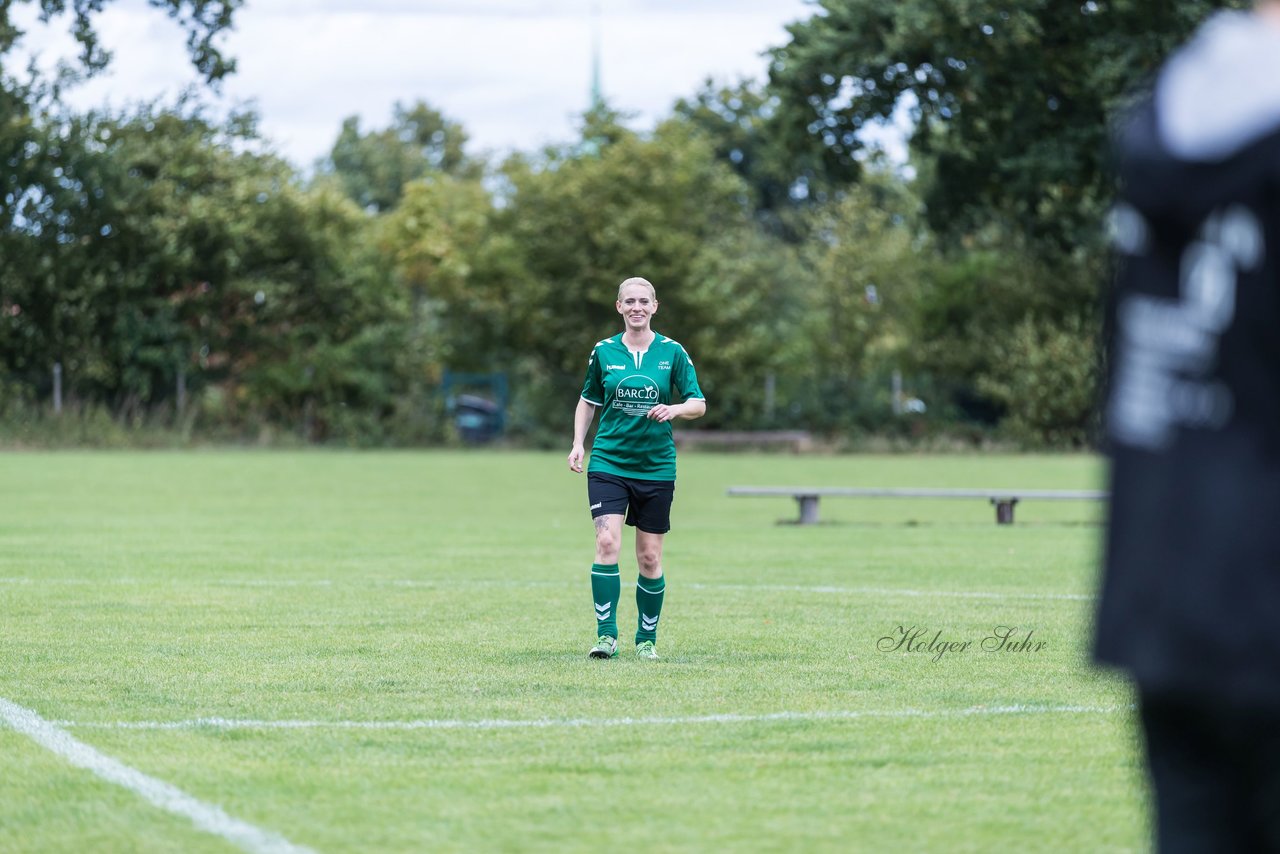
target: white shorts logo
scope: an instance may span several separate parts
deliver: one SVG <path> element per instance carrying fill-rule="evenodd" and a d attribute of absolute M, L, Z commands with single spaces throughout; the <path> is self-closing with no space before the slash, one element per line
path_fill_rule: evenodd
<path fill-rule="evenodd" d="M 1128 295 L 1118 308 L 1117 319 L 1120 338 L 1109 410 L 1109 431 L 1120 443 L 1161 451 L 1173 441 L 1176 429 L 1220 429 L 1231 419 L 1234 403 L 1230 390 L 1215 377 L 1220 337 L 1235 315 L 1238 272 L 1256 270 L 1265 257 L 1265 234 L 1256 214 L 1241 205 L 1211 214 L 1195 239 L 1186 246 L 1180 259 L 1180 298 L 1176 300 L 1142 294 Z M 1129 220 L 1129 231 L 1147 225 L 1136 210 L 1122 207 L 1118 213 Z M 1139 236 L 1121 234 L 1117 240 L 1122 247 L 1144 248 Z"/>

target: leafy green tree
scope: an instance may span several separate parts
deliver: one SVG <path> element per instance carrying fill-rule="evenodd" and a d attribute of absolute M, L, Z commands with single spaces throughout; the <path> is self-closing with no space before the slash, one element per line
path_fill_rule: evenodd
<path fill-rule="evenodd" d="M 0 4 L 0 312 L 0 371 L 38 384 L 54 360 L 79 352 L 86 364 L 77 367 L 92 375 L 102 370 L 100 356 L 84 343 L 93 333 L 92 312 L 87 310 L 103 274 L 82 262 L 88 256 L 76 247 L 107 235 L 83 229 L 88 209 L 102 202 L 106 190 L 93 182 L 106 177 L 96 119 L 68 116 L 58 105 L 62 88 L 102 70 L 111 58 L 99 42 L 94 20 L 111 0 L 29 0 L 46 22 L 68 15 L 70 32 L 80 45 L 79 63 L 64 64 L 53 79 L 43 79 L 33 66 L 15 72 L 9 59 L 23 36 L 12 15 L 21 2 Z M 234 62 L 222 53 L 216 41 L 229 27 L 242 0 L 149 0 L 149 4 L 176 19 L 187 34 L 187 49 L 193 63 L 208 82 L 215 84 L 234 69 Z"/>
<path fill-rule="evenodd" d="M 1010 341 L 1019 334 L 1024 342 L 1043 338 L 1043 330 L 1087 330 L 1097 325 L 1099 280 L 1083 267 L 1050 263 L 1033 254 L 1013 252 L 1005 248 L 933 255 L 923 259 L 919 269 L 919 281 L 908 322 L 908 337 L 913 343 L 906 362 L 910 370 L 933 377 L 944 397 L 940 402 L 954 417 L 993 425 L 1009 414 L 1010 394 L 992 392 L 1018 367 L 1009 363 Z M 1078 342 L 1081 352 L 1092 352 L 1092 334 Z M 1018 331 L 1028 324 L 1037 332 L 1033 337 Z"/>
<path fill-rule="evenodd" d="M 492 197 L 479 181 L 459 179 L 440 172 L 407 185 L 400 205 L 380 222 L 378 242 L 385 257 L 389 258 L 399 282 L 407 290 L 414 307 L 416 337 L 431 348 L 442 365 L 462 371 L 486 371 L 494 369 L 507 352 L 506 335 L 512 320 L 507 311 L 508 291 L 521 278 L 510 239 L 498 226 L 498 213 Z"/>
<path fill-rule="evenodd" d="M 1097 392 L 1100 363 L 1097 325 L 1091 317 L 1073 316 L 1056 325 L 1026 317 L 993 344 L 995 359 L 978 380 L 979 390 L 1002 406 L 1007 414 L 1001 426 L 1013 437 L 1032 446 L 1065 447 L 1085 447 L 1097 436 Z"/>
<path fill-rule="evenodd" d="M 423 369 L 409 347 L 410 315 L 408 300 L 395 285 L 388 263 L 375 252 L 369 218 L 342 194 L 325 188 L 303 190 L 295 184 L 282 184 L 269 198 L 258 197 L 263 207 L 244 265 L 227 284 L 239 311 L 222 316 L 230 338 L 246 341 L 245 359 L 228 352 L 230 370 L 221 384 L 267 420 L 300 432 L 304 438 L 357 444 L 390 442 L 397 418 L 408 418 L 410 432 L 430 432 L 417 413 L 402 409 L 412 376 Z"/>
<path fill-rule="evenodd" d="M 892 174 L 879 174 L 850 189 L 840 201 L 818 210 L 813 226 L 815 239 L 805 246 L 810 285 L 803 291 L 803 369 L 797 385 L 808 393 L 798 399 L 806 425 L 827 428 L 879 427 L 893 414 L 889 375 L 910 365 L 913 341 L 911 322 L 918 304 L 923 252 L 930 245 L 919 224 L 918 203 Z"/>
<path fill-rule="evenodd" d="M 186 34 L 186 45 L 191 61 L 207 82 L 216 83 L 235 70 L 235 61 L 222 53 L 216 43 L 219 37 L 231 28 L 235 12 L 243 5 L 244 0 L 147 0 L 147 5 L 162 11 L 177 22 Z M 15 0 L 0 4 L 0 61 L 21 38 L 22 33 L 13 23 L 12 10 L 23 3 L 38 7 L 41 20 L 46 22 L 69 14 L 69 29 L 80 47 L 80 70 L 67 69 L 65 73 L 74 78 L 80 74 L 94 74 L 106 67 L 112 56 L 101 46 L 93 20 L 112 0 Z"/>
<path fill-rule="evenodd" d="M 394 414 L 410 368 L 404 358 L 408 325 L 407 303 L 367 244 L 368 217 L 340 193 L 323 189 L 304 191 L 286 162 L 252 151 L 252 124 L 245 119 L 213 124 L 193 112 L 146 109 L 134 116 L 73 119 L 51 136 L 76 143 L 67 153 L 56 204 L 31 209 L 23 239 L 35 266 L 5 282 L 31 310 L 9 320 L 10 336 L 0 340 L 6 358 L 16 365 L 59 360 L 67 366 L 69 387 L 87 400 L 105 402 L 124 418 L 172 403 L 181 378 L 211 416 L 232 426 L 272 421 L 316 439 L 365 435 Z"/>
<path fill-rule="evenodd" d="M 676 101 L 673 118 L 687 121 L 708 137 L 719 157 L 740 176 L 752 192 L 752 206 L 757 220 L 772 233 L 795 243 L 804 239 L 804 220 L 797 212 L 828 201 L 860 174 L 859 163 L 841 162 L 836 173 L 829 172 L 819 158 L 786 145 L 778 117 L 778 99 L 754 81 L 741 81 L 735 85 L 717 85 L 708 79 L 692 97 Z"/>
<path fill-rule="evenodd" d="M 890 119 L 899 104 L 910 105 L 916 125 L 911 141 L 915 157 L 933 161 L 926 199 L 929 223 L 942 236 L 968 235 L 992 226 L 1025 239 L 1037 250 L 1062 256 L 1098 247 L 1101 215 L 1111 196 L 1105 168 L 1107 118 L 1209 11 L 1220 7 L 1249 5 L 1243 0 L 1112 0 L 1080 3 L 1036 0 L 1015 4 L 993 0 L 901 0 L 892 4 L 869 0 L 820 0 L 811 19 L 790 26 L 791 41 L 773 52 L 769 84 L 797 152 L 817 150 L 828 161 L 842 165 L 857 156 L 862 144 L 857 134 L 870 122 Z"/>
<path fill-rule="evenodd" d="M 707 253 L 726 250 L 743 230 L 751 227 L 748 189 L 717 156 L 706 140 L 686 122 L 665 121 L 648 137 L 630 132 L 605 110 L 588 117 L 582 137 L 597 144 L 549 151 L 537 162 L 515 157 L 503 167 L 510 192 L 499 221 L 518 251 L 523 278 L 509 284 L 504 310 L 514 319 L 508 339 L 522 366 L 519 385 L 530 421 L 545 429 L 564 426 L 580 385 L 590 345 L 620 328 L 613 302 L 617 283 L 628 276 L 643 275 L 656 285 L 661 308 L 654 326 L 691 347 L 708 395 L 714 399 L 719 385 L 739 381 L 738 368 L 727 361 L 728 343 L 741 333 L 725 316 L 751 315 L 747 307 L 760 304 L 776 283 L 768 281 L 739 282 L 728 266 L 708 262 Z M 707 422 L 720 420 L 712 405 Z"/>
<path fill-rule="evenodd" d="M 361 207 L 378 212 L 389 211 L 399 203 L 406 185 L 431 173 L 440 173 L 462 178 L 478 178 L 483 169 L 483 163 L 468 156 L 464 150 L 467 138 L 464 128 L 420 101 L 407 108 L 396 104 L 392 124 L 387 128 L 364 133 L 360 132 L 358 116 L 346 119 L 327 159 L 321 165 L 321 172 L 335 177 L 350 197 Z"/>
<path fill-rule="evenodd" d="M 680 338 L 695 358 L 701 385 L 712 402 L 705 426 L 750 429 L 794 426 L 799 410 L 810 355 L 805 338 L 805 295 L 809 279 L 797 249 L 757 227 L 730 228 L 710 239 L 692 262 L 686 305 L 680 309 L 703 320 Z"/>

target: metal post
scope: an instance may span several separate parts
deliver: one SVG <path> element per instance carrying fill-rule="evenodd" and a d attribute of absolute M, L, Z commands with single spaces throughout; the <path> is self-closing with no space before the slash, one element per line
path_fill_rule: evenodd
<path fill-rule="evenodd" d="M 1019 499 L 1013 498 L 995 499 L 994 497 L 991 502 L 996 508 L 997 524 L 1010 525 L 1014 523 L 1014 507 Z"/>
<path fill-rule="evenodd" d="M 180 365 L 177 372 L 176 385 L 176 391 L 177 411 L 179 415 L 184 411 L 186 402 L 186 392 L 187 394 L 185 368 Z"/>
<path fill-rule="evenodd" d="M 766 374 L 764 388 L 764 412 L 766 419 L 772 419 L 774 413 L 776 396 L 776 375 L 771 372 Z"/>
<path fill-rule="evenodd" d="M 62 366 L 60 362 L 55 362 L 53 366 L 53 406 L 55 414 L 60 414 L 62 410 Z"/>
<path fill-rule="evenodd" d="M 805 525 L 810 524 L 815 524 L 819 521 L 818 510 L 819 496 L 815 495 L 796 495 L 796 499 L 799 505 L 799 524 Z"/>
<path fill-rule="evenodd" d="M 894 370 L 892 376 L 892 411 L 895 416 L 903 414 L 902 387 L 902 376 L 900 371 Z"/>

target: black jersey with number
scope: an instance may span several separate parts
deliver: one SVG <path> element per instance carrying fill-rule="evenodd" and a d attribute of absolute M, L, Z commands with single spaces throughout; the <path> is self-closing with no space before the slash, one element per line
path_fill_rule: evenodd
<path fill-rule="evenodd" d="M 1111 493 L 1102 591 L 1096 625 L 1096 654 L 1102 662 L 1122 666 L 1148 691 L 1211 692 L 1232 701 L 1280 705 L 1280 93 L 1232 108 L 1214 100 L 1235 98 L 1225 64 L 1245 63 L 1252 48 L 1280 56 L 1280 30 L 1273 35 L 1242 29 L 1239 16 L 1212 21 L 1162 72 L 1153 96 L 1132 112 L 1120 127 L 1117 148 L 1121 195 L 1112 223 L 1120 267 L 1112 298 L 1106 421 Z"/>

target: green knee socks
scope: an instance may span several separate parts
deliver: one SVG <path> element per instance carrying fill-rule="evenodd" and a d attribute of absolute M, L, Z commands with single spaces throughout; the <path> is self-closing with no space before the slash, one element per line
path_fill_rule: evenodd
<path fill-rule="evenodd" d="M 620 575 L 617 563 L 607 565 L 593 564 L 591 572 L 591 580 L 597 623 L 597 635 L 617 638 L 616 610 L 620 595 Z"/>
<path fill-rule="evenodd" d="M 636 636 L 636 644 L 646 640 L 656 642 L 657 626 L 662 607 L 665 588 L 665 575 L 654 579 L 647 578 L 641 575 L 637 578 L 636 591 L 636 599 L 638 614 L 638 628 Z"/>

